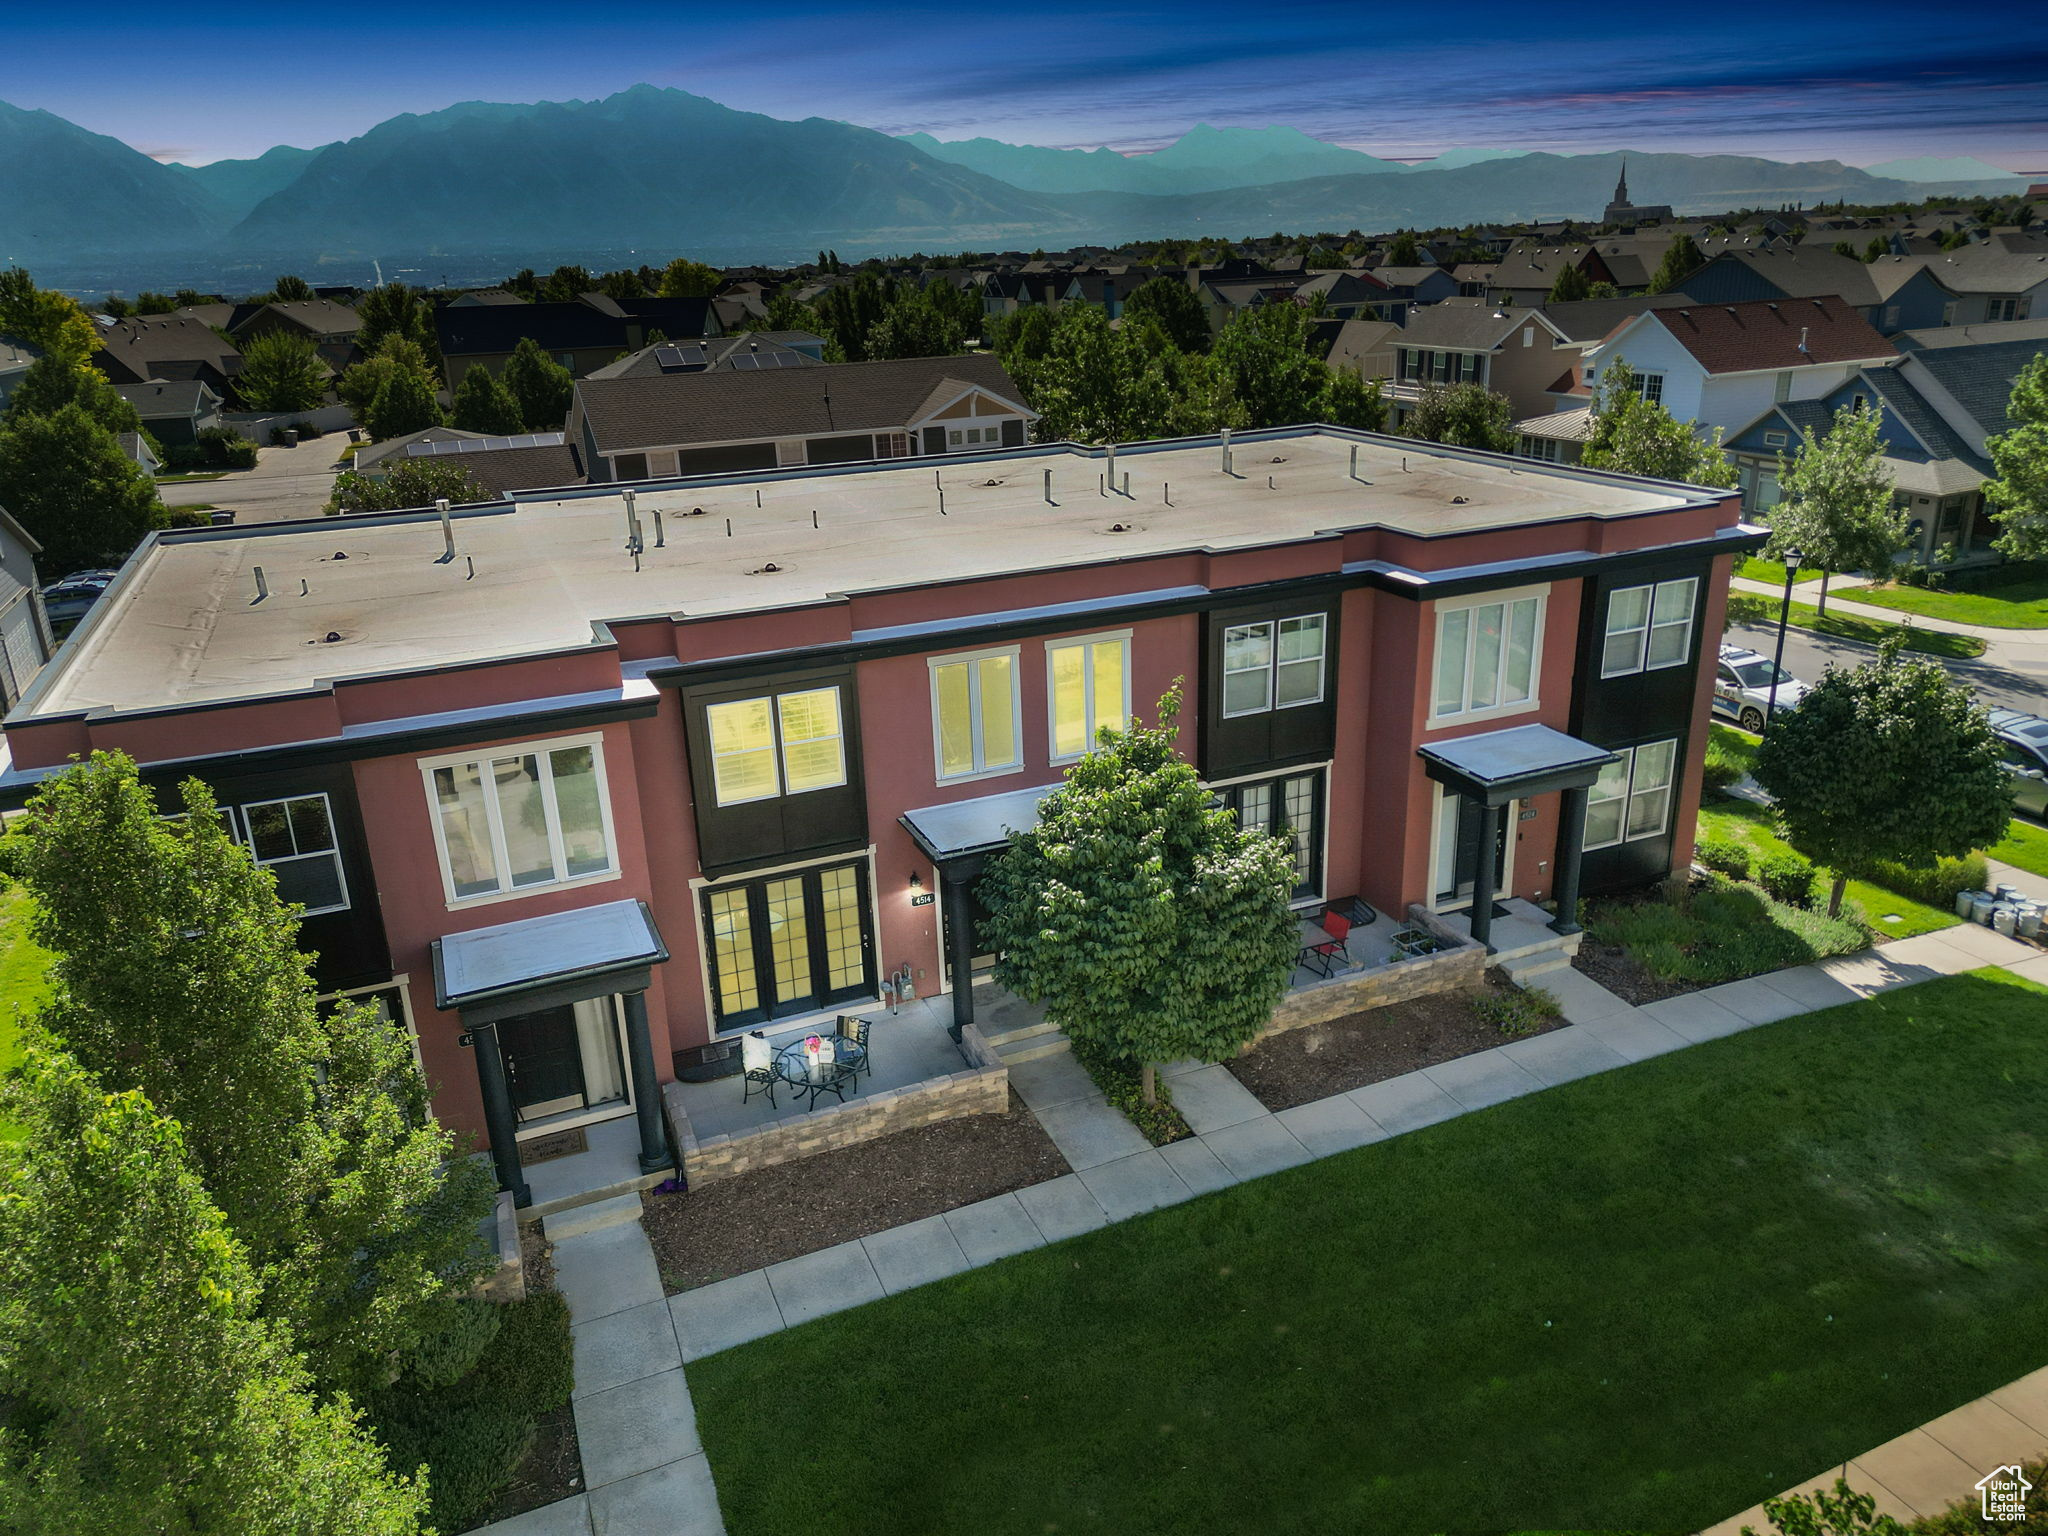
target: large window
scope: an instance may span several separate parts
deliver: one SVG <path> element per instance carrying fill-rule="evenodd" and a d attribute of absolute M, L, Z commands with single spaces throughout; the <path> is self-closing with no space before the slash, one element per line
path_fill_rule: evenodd
<path fill-rule="evenodd" d="M 796 871 L 703 890 L 701 899 L 714 1010 L 720 1029 L 730 1029 L 859 998 L 875 996 L 874 949 L 866 864 L 857 862 Z"/>
<path fill-rule="evenodd" d="M 847 777 L 839 689 L 835 686 L 708 705 L 706 716 L 715 803 L 722 807 L 843 785 Z"/>
<path fill-rule="evenodd" d="M 316 794 L 245 804 L 239 811 L 244 837 L 256 863 L 274 874 L 279 900 L 301 904 L 307 916 L 344 910 L 350 904 L 328 795 Z"/>
<path fill-rule="evenodd" d="M 1297 880 L 1294 895 L 1297 901 L 1321 897 L 1321 865 L 1323 842 L 1323 770 L 1311 771 L 1224 786 L 1216 792 L 1245 829 L 1261 831 L 1286 839 L 1292 852 Z"/>
<path fill-rule="evenodd" d="M 426 777 L 447 896 L 453 902 L 613 874 L 616 867 L 608 825 L 601 743 L 594 738 L 532 745 L 504 753 L 425 760 L 421 765 Z"/>
<path fill-rule="evenodd" d="M 1432 717 L 1437 721 L 1522 712 L 1535 707 L 1544 597 L 1539 593 L 1502 597 L 1438 610 Z"/>
<path fill-rule="evenodd" d="M 1616 589 L 1609 594 L 1600 676 L 1607 678 L 1682 665 L 1688 658 L 1698 590 L 1697 578 L 1691 578 Z"/>
<path fill-rule="evenodd" d="M 1127 723 L 1129 708 L 1128 662 L 1129 632 L 1047 643 L 1048 698 L 1053 761 L 1061 761 L 1079 757 L 1094 747 L 1101 728 L 1121 728 Z"/>
<path fill-rule="evenodd" d="M 1222 704 L 1225 717 L 1235 717 L 1321 702 L 1325 688 L 1327 615 L 1320 613 L 1226 627 L 1224 635 Z"/>
<path fill-rule="evenodd" d="M 1583 848 L 1590 850 L 1661 835 L 1668 828 L 1676 759 L 1677 741 L 1667 740 L 1619 750 L 1620 761 L 1605 767 L 1589 792 Z"/>
<path fill-rule="evenodd" d="M 1017 682 L 1018 648 L 1011 648 L 931 660 L 936 774 L 941 781 L 1010 772 L 1022 767 L 1020 695 Z"/>

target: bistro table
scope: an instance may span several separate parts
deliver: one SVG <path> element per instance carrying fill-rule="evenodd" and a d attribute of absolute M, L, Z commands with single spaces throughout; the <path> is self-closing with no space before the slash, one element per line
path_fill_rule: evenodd
<path fill-rule="evenodd" d="M 809 1036 L 800 1036 L 778 1051 L 775 1060 L 776 1073 L 794 1093 L 807 1096 L 807 1110 L 815 1108 L 816 1099 L 821 1093 L 832 1092 L 844 1103 L 846 1089 L 856 1078 L 864 1063 L 866 1049 L 858 1043 L 831 1035 L 820 1036 L 834 1051 L 832 1059 L 811 1060 L 805 1048 Z"/>

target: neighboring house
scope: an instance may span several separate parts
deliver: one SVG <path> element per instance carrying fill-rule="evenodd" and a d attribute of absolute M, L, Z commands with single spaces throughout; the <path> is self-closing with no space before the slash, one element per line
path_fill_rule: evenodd
<path fill-rule="evenodd" d="M 220 400 L 229 398 L 242 361 L 239 348 L 196 319 L 175 315 L 126 319 L 100 330 L 103 348 L 92 359 L 115 385 L 140 384 L 152 381 L 202 381 Z"/>
<path fill-rule="evenodd" d="M 1468 382 L 1506 396 L 1517 418 L 1548 409 L 1552 403 L 1546 392 L 1561 368 L 1579 360 L 1579 347 L 1537 309 L 1442 304 L 1413 310 L 1397 343 L 1396 367 L 1388 391 L 1393 426 L 1399 427 L 1427 389 Z"/>
<path fill-rule="evenodd" d="M 1625 359 L 1636 376 L 1638 391 L 1662 404 L 1676 419 L 1732 433 L 1745 427 L 1774 402 L 1822 398 L 1861 366 L 1896 358 L 1896 349 L 1839 297 L 1787 302 L 1770 301 L 1651 309 L 1622 324 L 1586 355 L 1581 398 L 1566 398 L 1566 405 L 1586 404 L 1597 391 L 1600 374 L 1616 359 Z"/>
<path fill-rule="evenodd" d="M 1023 445 L 1034 416 L 997 358 L 977 355 L 768 370 L 725 371 L 581 380 L 569 414 L 569 434 L 592 481 L 630 481 L 966 452 Z"/>
<path fill-rule="evenodd" d="M 122 432 L 115 435 L 117 443 L 124 454 L 147 474 L 153 477 L 159 473 L 162 465 L 147 437 L 141 432 Z"/>
<path fill-rule="evenodd" d="M 1147 267 L 1117 267 L 1073 273 L 1061 294 L 1060 303 L 1088 303 L 1103 309 L 1111 320 L 1119 318 L 1131 293 L 1158 273 L 1156 269 Z"/>
<path fill-rule="evenodd" d="M 1952 323 L 1955 313 L 1950 307 L 1958 297 L 1920 257 L 1887 256 L 1869 264 L 1822 247 L 1778 243 L 1767 248 L 1723 248 L 1682 281 L 1685 293 L 1702 304 L 1727 304 L 1769 299 L 1838 298 L 1886 336 L 1904 329 Z"/>
<path fill-rule="evenodd" d="M 1388 289 L 1383 302 L 1378 306 L 1380 317 L 1401 322 L 1414 307 L 1458 296 L 1460 289 L 1458 280 L 1448 271 L 1433 264 L 1409 267 L 1381 266 L 1364 273 Z"/>
<path fill-rule="evenodd" d="M 222 416 L 223 399 L 210 384 L 196 379 L 183 381 L 158 381 L 115 385 L 116 392 L 135 406 L 143 427 L 167 448 L 194 444 L 200 431 L 223 425 Z"/>
<path fill-rule="evenodd" d="M 1390 289 L 1371 272 L 1324 272 L 1307 276 L 1295 290 L 1295 300 L 1305 305 L 1320 303 L 1319 314 L 1324 317 L 1344 320 L 1380 316 L 1395 297 Z"/>
<path fill-rule="evenodd" d="M 255 337 L 274 331 L 282 331 L 299 336 L 323 348 L 352 346 L 361 324 L 357 311 L 347 305 L 324 298 L 300 301 L 275 301 L 259 305 L 248 315 L 236 319 L 228 328 L 237 343 L 244 344 Z"/>
<path fill-rule="evenodd" d="M 4 411 L 15 389 L 39 354 L 27 345 L 0 337 L 0 411 Z"/>
<path fill-rule="evenodd" d="M 1452 275 L 1458 286 L 1458 296 L 1484 299 L 1489 295 L 1499 269 L 1497 263 L 1465 263 L 1452 266 Z"/>
<path fill-rule="evenodd" d="M 1372 319 L 1353 319 L 1341 322 L 1326 355 L 1326 361 L 1331 368 L 1349 368 L 1360 372 L 1365 378 L 1383 380 L 1391 378 L 1397 366 L 1396 350 L 1403 334 L 1402 328 L 1392 322 Z"/>
<path fill-rule="evenodd" d="M 500 306 L 521 305 L 529 302 L 521 296 L 501 289 L 491 289 L 463 293 L 447 301 L 447 307 L 455 308 L 481 306 Z"/>
<path fill-rule="evenodd" d="M 54 644 L 39 592 L 40 584 L 33 560 L 42 547 L 5 510 L 0 507 L 0 714 L 13 709 L 48 659 Z"/>
<path fill-rule="evenodd" d="M 426 458 L 456 458 L 491 498 L 504 498 L 514 491 L 580 485 L 584 480 L 579 457 L 562 432 L 494 436 L 447 428 L 434 428 L 385 441 L 357 453 L 354 466 L 357 472 L 372 480 L 385 480 L 397 465 Z"/>
<path fill-rule="evenodd" d="M 2024 320 L 2037 313 L 2048 313 L 2048 249 L 2038 240 L 2017 237 L 1987 240 L 1944 253 L 1917 258 L 1956 297 L 1952 309 L 1943 317 L 1942 324 L 1967 325 Z"/>
<path fill-rule="evenodd" d="M 593 371 L 586 376 L 593 379 L 699 373 L 718 370 L 737 371 L 813 366 L 820 363 L 824 340 L 805 332 L 750 332 L 698 341 L 662 342 L 639 350 Z"/>
<path fill-rule="evenodd" d="M 1583 404 L 1547 413 L 1539 413 L 1515 422 L 1517 441 L 1515 452 L 1517 456 L 1548 463 L 1577 464 L 1593 429 L 1593 413 L 1590 405 Z"/>
<path fill-rule="evenodd" d="M 1603 340 L 1620 325 L 1650 310 L 1687 307 L 1694 302 L 1686 293 L 1678 292 L 1559 303 L 1542 302 L 1539 307 L 1547 319 L 1570 340 L 1583 346 L 1591 346 Z"/>
<path fill-rule="evenodd" d="M 357 473 L 373 479 L 384 479 L 393 464 L 411 456 L 415 445 L 480 443 L 492 440 L 489 434 L 448 426 L 437 426 L 356 447 L 352 450 L 350 467 Z"/>
<path fill-rule="evenodd" d="M 511 305 L 489 304 L 442 306 L 434 318 L 449 387 L 456 387 L 473 363 L 483 363 L 492 373 L 500 373 L 521 340 L 530 338 L 578 379 L 647 344 L 654 331 L 671 341 L 690 341 L 723 334 L 710 300 L 647 298 L 619 301 L 591 292 L 574 301 Z"/>
<path fill-rule="evenodd" d="M 649 1173 L 668 1160 L 658 1100 L 684 1051 L 883 1013 L 892 976 L 974 1022 L 980 868 L 1102 727 L 1127 721 L 1184 678 L 1181 749 L 1243 826 L 1287 834 L 1301 910 L 1357 896 L 1403 922 L 1413 903 L 1482 928 L 1498 896 L 1559 903 L 1567 929 L 1579 895 L 1635 888 L 1690 864 L 1708 728 L 1711 674 L 1732 563 L 1761 542 L 1727 494 L 1507 461 L 1412 440 L 1301 427 L 1238 434 L 1233 451 L 1261 488 L 1222 474 L 1219 439 L 1130 445 L 1117 458 L 1135 486 L 1128 511 L 1099 493 L 1105 453 L 1063 444 L 899 464 L 794 469 L 620 494 L 603 487 L 461 511 L 443 528 L 433 511 L 361 519 L 337 542 L 298 523 L 151 534 L 9 718 L 0 805 L 16 807 L 81 755 L 119 745 L 165 801 L 189 775 L 207 782 L 231 823 L 279 832 L 254 852 L 299 903 L 318 989 L 379 1005 L 416 1043 L 440 1122 L 491 1147 L 503 1186 L 526 1199 L 521 1141 L 603 1121 Z M 597 392 L 818 381 L 826 371 L 584 382 Z M 923 1010 L 876 1026 L 885 1051 L 930 1039 L 956 1073 L 963 1065 Z"/>

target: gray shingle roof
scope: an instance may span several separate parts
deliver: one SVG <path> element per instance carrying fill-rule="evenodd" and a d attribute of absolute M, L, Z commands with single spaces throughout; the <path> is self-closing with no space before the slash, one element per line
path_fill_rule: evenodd
<path fill-rule="evenodd" d="M 1543 311 L 1534 308 L 1446 304 L 1417 307 L 1410 311 L 1401 345 L 1423 347 L 1481 351 L 1495 348 L 1524 324 L 1544 324 Z"/>
<path fill-rule="evenodd" d="M 1878 396 L 1888 416 L 1893 417 L 1923 446 L 1919 453 L 1896 432 L 1887 432 L 1894 457 L 1961 460 L 1986 473 L 1989 464 L 1947 426 L 1940 416 L 1898 368 L 1861 369 L 1859 377 Z"/>
<path fill-rule="evenodd" d="M 1913 360 L 1986 433 L 2002 432 L 2008 427 L 2007 407 L 2016 375 L 2042 351 L 2038 343 L 2023 340 L 1971 347 L 1931 348 L 1909 354 Z"/>

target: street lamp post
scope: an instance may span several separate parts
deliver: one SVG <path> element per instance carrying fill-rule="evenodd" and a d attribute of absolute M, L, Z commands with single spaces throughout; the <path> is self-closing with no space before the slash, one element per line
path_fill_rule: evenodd
<path fill-rule="evenodd" d="M 1796 548 L 1785 551 L 1786 581 L 1783 595 L 1772 679 L 1769 688 L 1765 718 L 1765 729 L 1767 732 L 1774 717 L 1777 693 L 1782 675 L 1782 664 L 1793 588 L 1804 559 L 1804 553 Z"/>

